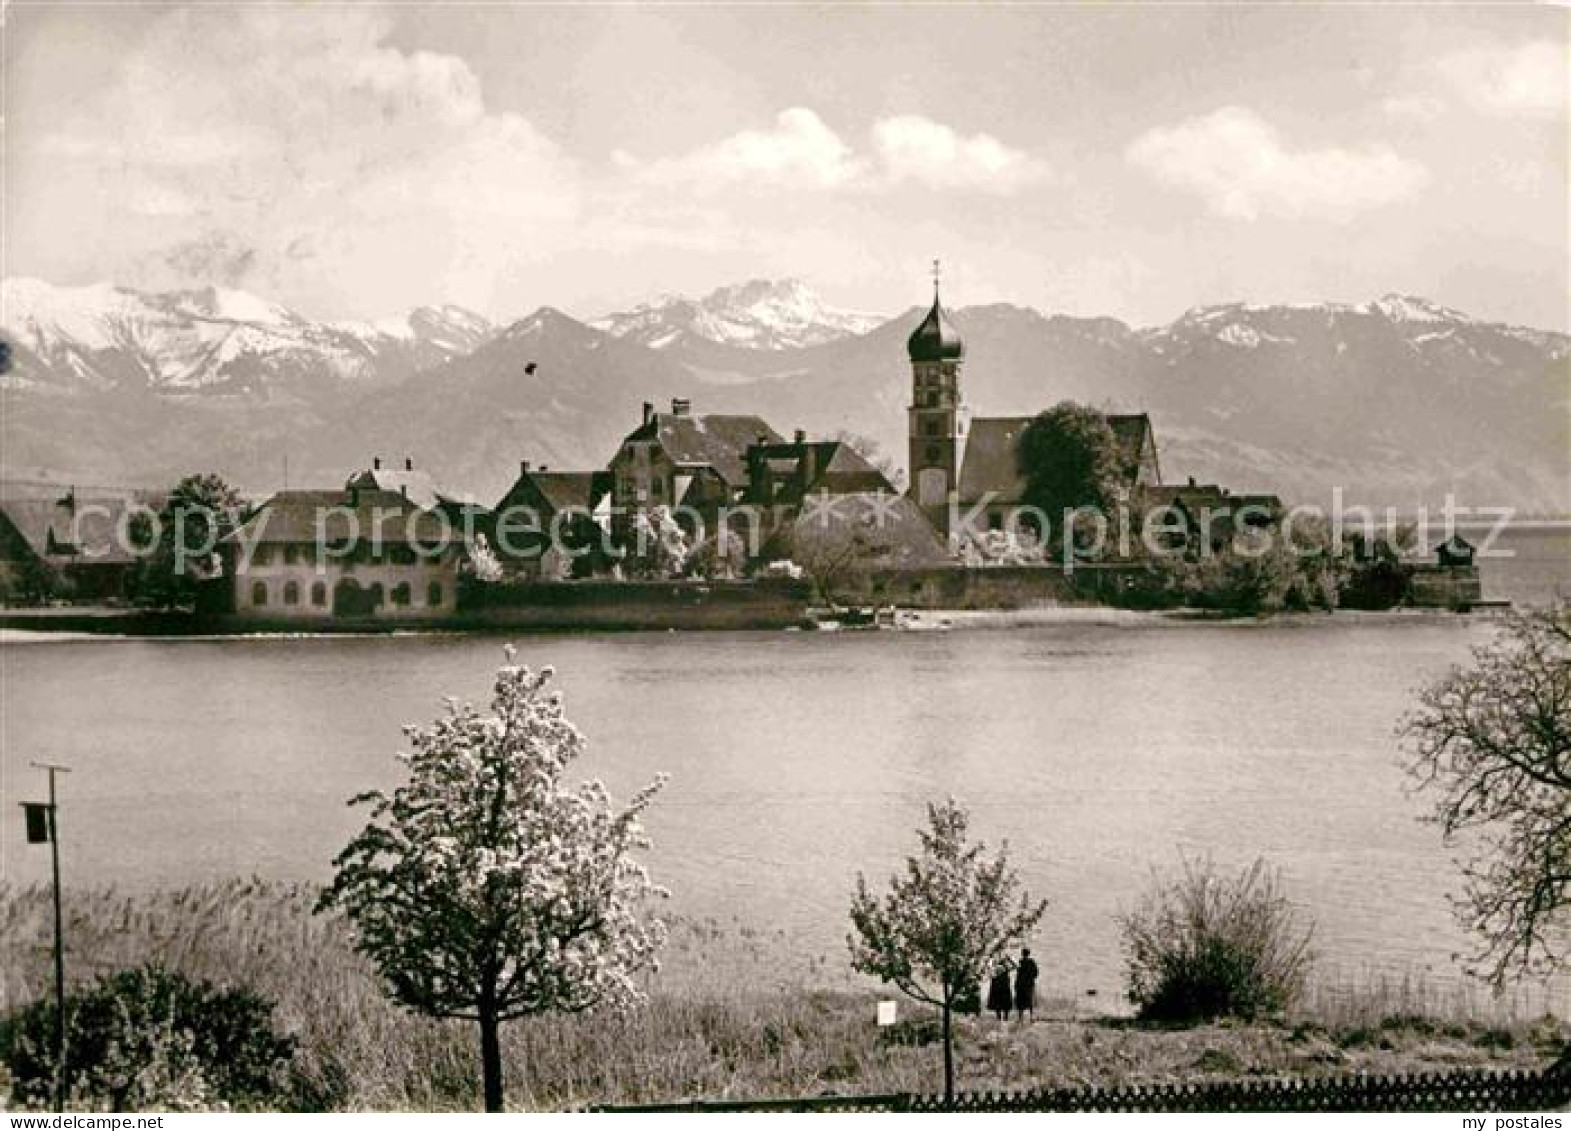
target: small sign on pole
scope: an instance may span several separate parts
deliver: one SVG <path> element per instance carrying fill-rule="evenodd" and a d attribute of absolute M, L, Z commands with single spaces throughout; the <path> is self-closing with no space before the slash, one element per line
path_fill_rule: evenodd
<path fill-rule="evenodd" d="M 882 1000 L 877 1003 L 877 1026 L 882 1027 L 889 1027 L 895 1025 L 897 1021 L 897 1002 L 893 1000 Z"/>
<path fill-rule="evenodd" d="M 31 844 L 49 843 L 49 805 L 41 803 L 21 803 L 24 810 L 26 833 L 26 843 Z"/>

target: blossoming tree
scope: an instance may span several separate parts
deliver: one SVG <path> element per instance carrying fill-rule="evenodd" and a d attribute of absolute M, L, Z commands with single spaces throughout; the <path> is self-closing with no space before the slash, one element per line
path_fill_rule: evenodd
<path fill-rule="evenodd" d="M 649 900 L 665 895 L 630 853 L 648 847 L 639 818 L 665 780 L 662 775 L 617 812 L 604 786 L 595 780 L 571 789 L 562 784 L 563 773 L 585 745 L 582 735 L 565 717 L 550 667 L 535 671 L 514 663 L 511 648 L 495 682 L 491 714 L 449 699 L 447 713 L 429 726 L 405 728 L 413 749 L 400 755 L 410 779 L 390 796 L 370 791 L 350 803 L 372 805 L 370 821 L 342 852 L 317 910 L 341 909 L 354 925 L 357 949 L 375 964 L 391 997 L 408 1008 L 432 1016 L 472 1019 L 479 1024 L 486 1111 L 503 1110 L 503 1085 L 499 1025 L 525 1015 L 630 1007 L 643 999 L 636 975 L 654 967 L 666 928 L 646 911 Z"/>
<path fill-rule="evenodd" d="M 957 1002 L 992 970 L 1012 947 L 1025 940 L 1046 911 L 1047 901 L 1035 902 L 1021 890 L 1018 873 L 1009 865 L 1007 845 L 989 860 L 984 844 L 968 842 L 969 813 L 952 798 L 941 805 L 928 805 L 929 828 L 919 831 L 922 853 L 906 860 L 905 875 L 892 878 L 889 892 L 881 902 L 870 893 L 865 877 L 859 874 L 850 913 L 855 933 L 847 938 L 854 968 L 892 984 L 916 1000 L 941 1009 L 946 1103 L 954 1101 L 952 1012 Z"/>

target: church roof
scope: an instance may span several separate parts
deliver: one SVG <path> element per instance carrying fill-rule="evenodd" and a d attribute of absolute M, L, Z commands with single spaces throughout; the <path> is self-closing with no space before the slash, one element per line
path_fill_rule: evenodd
<path fill-rule="evenodd" d="M 964 344 L 961 336 L 942 308 L 935 290 L 933 305 L 924 319 L 908 338 L 908 355 L 912 362 L 924 362 L 961 359 L 964 355 Z"/>
<path fill-rule="evenodd" d="M 974 502 L 991 492 L 995 494 L 994 502 L 1007 505 L 1023 501 L 1026 481 L 1019 468 L 1017 455 L 1020 438 L 1034 416 L 992 418 L 982 417 L 971 420 L 957 487 L 961 502 Z M 1151 444 L 1151 427 L 1148 414 L 1108 415 L 1107 420 L 1117 442 L 1125 474 L 1130 484 L 1137 480 L 1147 447 Z"/>
<path fill-rule="evenodd" d="M 1026 482 L 1018 467 L 1017 451 L 1020 437 L 1034 418 L 1030 416 L 1023 417 L 975 418 L 970 423 L 958 485 L 959 498 L 963 501 L 979 500 L 990 492 L 996 493 L 995 502 L 1008 505 L 1022 501 Z"/>

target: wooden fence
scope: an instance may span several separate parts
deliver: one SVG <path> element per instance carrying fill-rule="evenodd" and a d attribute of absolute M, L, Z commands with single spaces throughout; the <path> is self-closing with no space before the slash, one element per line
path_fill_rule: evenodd
<path fill-rule="evenodd" d="M 604 1112 L 877 1111 L 920 1112 L 1438 1112 L 1471 1113 L 1546 1111 L 1571 1106 L 1571 1048 L 1543 1071 L 1460 1071 L 1406 1075 L 1344 1075 L 1319 1077 L 1238 1079 L 1194 1083 L 959 1093 L 949 1105 L 941 1095 L 902 1094 L 810 1097 L 754 1101 L 704 1100 L 645 1106 L 604 1106 L 591 1109 Z"/>

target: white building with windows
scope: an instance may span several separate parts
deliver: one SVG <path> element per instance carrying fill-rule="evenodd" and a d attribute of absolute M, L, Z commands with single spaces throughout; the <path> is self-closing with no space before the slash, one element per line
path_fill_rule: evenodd
<path fill-rule="evenodd" d="M 339 491 L 301 490 L 280 492 L 269 499 L 226 539 L 222 549 L 229 588 L 227 611 L 235 616 L 262 621 L 321 620 L 372 621 L 422 620 L 449 616 L 457 610 L 458 567 L 464 552 L 462 537 L 438 511 L 422 508 L 398 491 L 350 488 Z"/>

